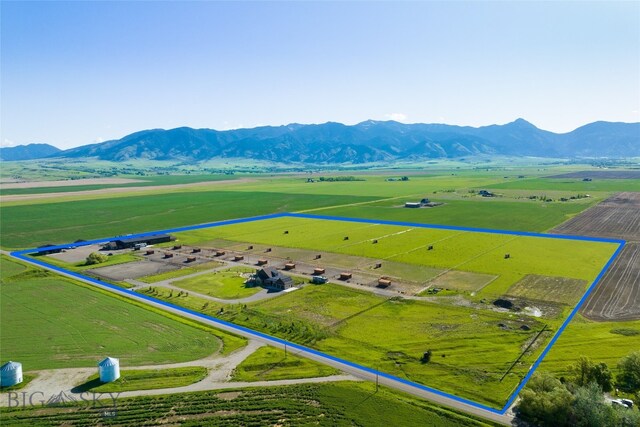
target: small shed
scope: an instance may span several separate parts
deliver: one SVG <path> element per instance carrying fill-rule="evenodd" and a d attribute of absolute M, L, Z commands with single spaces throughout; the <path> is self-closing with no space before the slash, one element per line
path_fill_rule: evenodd
<path fill-rule="evenodd" d="M 222 250 L 217 250 L 216 249 L 215 254 L 216 257 L 223 256 L 227 253 L 226 252 Z"/>
<path fill-rule="evenodd" d="M 284 269 L 286 270 L 290 270 L 295 269 L 296 266 L 295 263 L 287 263 L 284 265 Z"/>
<path fill-rule="evenodd" d="M 147 250 L 146 253 L 146 255 L 152 255 L 156 252 L 153 250 Z"/>
<path fill-rule="evenodd" d="M 339 279 L 342 280 L 348 280 L 352 278 L 352 273 L 346 272 L 342 272 L 341 274 L 340 272 Z"/>
<path fill-rule="evenodd" d="M 378 285 L 376 286 L 383 288 L 389 287 L 391 284 L 391 280 L 388 279 L 383 277 L 378 280 Z"/>
<path fill-rule="evenodd" d="M 18 362 L 9 361 L 0 367 L 0 385 L 4 387 L 9 387 L 21 383 L 23 380 L 22 368 L 22 364 Z"/>
<path fill-rule="evenodd" d="M 201 251 L 201 249 L 199 248 L 193 248 L 192 251 L 192 253 L 200 253 Z"/>
<path fill-rule="evenodd" d="M 253 247 L 255 246 L 251 245 L 249 246 L 248 246 L 247 250 L 251 250 L 255 248 Z"/>
<path fill-rule="evenodd" d="M 119 359 L 110 357 L 108 357 L 99 362 L 98 364 L 100 381 L 104 383 L 111 382 L 117 380 L 120 376 Z"/>
<path fill-rule="evenodd" d="M 164 258 L 173 258 L 174 256 L 174 254 L 172 253 L 165 253 L 164 256 Z"/>
<path fill-rule="evenodd" d="M 377 269 L 382 267 L 382 263 L 376 263 L 374 268 L 375 268 Z"/>
<path fill-rule="evenodd" d="M 181 249 L 182 247 L 182 245 L 174 245 L 173 248 L 175 250 Z"/>
<path fill-rule="evenodd" d="M 325 273 L 325 269 L 323 268 L 314 268 L 313 275 L 321 275 Z"/>
<path fill-rule="evenodd" d="M 233 260 L 236 261 L 240 261 L 244 260 L 244 256 L 242 255 L 238 255 L 234 256 Z"/>
<path fill-rule="evenodd" d="M 189 263 L 194 262 L 196 261 L 196 257 L 194 256 L 188 256 L 186 262 Z"/>
<path fill-rule="evenodd" d="M 257 261 L 257 265 L 261 266 L 262 265 L 266 265 L 268 262 L 268 260 L 266 259 L 258 259 Z"/>
<path fill-rule="evenodd" d="M 321 259 L 322 255 L 321 257 L 321 254 L 317 254 L 314 259 Z"/>

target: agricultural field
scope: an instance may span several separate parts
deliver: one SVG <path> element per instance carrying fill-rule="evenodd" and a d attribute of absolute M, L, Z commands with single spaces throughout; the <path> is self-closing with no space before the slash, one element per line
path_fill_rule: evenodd
<path fill-rule="evenodd" d="M 640 243 L 627 243 L 617 258 L 605 274 L 600 284 L 589 297 L 581 309 L 582 315 L 592 320 L 611 321 L 640 320 Z"/>
<path fill-rule="evenodd" d="M 374 385 L 366 383 L 342 382 L 338 383 L 315 384 L 230 390 L 119 399 L 117 403 L 117 418 L 113 420 L 114 424 L 132 426 L 148 425 L 161 426 L 174 426 L 178 423 L 189 425 L 212 425 L 219 426 L 308 425 L 320 422 L 324 425 L 351 427 L 384 427 L 400 425 L 421 425 L 437 427 L 484 427 L 495 425 L 382 387 L 376 390 Z M 80 402 L 62 406 L 16 408 L 12 409 L 0 408 L 0 415 L 6 425 L 19 426 L 47 426 L 72 425 L 83 426 L 112 424 L 110 420 L 104 418 L 104 412 L 110 408 L 109 403 L 105 402 L 97 407 Z"/>
<path fill-rule="evenodd" d="M 13 205 L 3 204 L 0 214 L 3 248 L 26 248 L 49 244 L 67 243 L 82 239 L 86 240 L 209 222 L 232 218 L 246 217 L 277 212 L 295 211 L 313 207 L 368 201 L 372 198 L 353 196 L 302 195 L 267 192 L 255 193 L 225 191 L 199 191 L 128 197 L 113 197 L 104 199 L 49 203 Z"/>
<path fill-rule="evenodd" d="M 1 244 L 3 248 L 23 248 L 156 230 L 227 219 L 279 212 L 311 211 L 322 214 L 513 230 L 540 231 L 548 230 L 608 196 L 611 192 L 596 192 L 589 198 L 565 202 L 530 200 L 526 197 L 530 192 L 517 191 L 492 198 L 483 198 L 476 192 L 491 185 L 521 181 L 516 171 L 497 171 L 458 171 L 453 175 L 447 171 L 412 173 L 406 182 L 388 182 L 389 175 L 359 174 L 363 181 L 327 182 L 306 183 L 306 177 L 254 175 L 250 179 L 218 180 L 219 176 L 204 176 L 202 182 L 194 175 L 159 177 L 135 177 L 156 185 L 147 187 L 134 184 L 112 193 L 55 194 L 47 198 L 47 193 L 33 194 L 39 198 L 10 201 L 4 195 L 0 217 L 3 238 Z M 402 207 L 405 202 L 419 200 L 426 197 L 443 204 L 435 208 L 407 209 Z M 554 198 L 576 196 L 576 190 L 554 193 Z M 525 170 L 527 177 L 541 175 L 541 171 Z M 184 186 L 174 187 L 181 182 Z"/>
<path fill-rule="evenodd" d="M 590 171 L 581 171 L 571 172 L 550 176 L 547 178 L 558 178 L 595 179 L 609 179 L 618 180 L 623 179 L 640 180 L 640 170 L 592 170 Z"/>
<path fill-rule="evenodd" d="M 640 192 L 623 192 L 615 195 L 555 228 L 551 232 L 561 234 L 595 236 L 623 239 L 630 241 L 640 241 L 640 206 Z"/>
<path fill-rule="evenodd" d="M 204 275 L 200 275 L 193 277 L 172 282 L 172 285 L 186 290 L 223 299 L 236 299 L 248 297 L 258 292 L 262 288 L 245 285 L 249 274 L 255 272 L 255 269 L 243 267 L 234 267 L 232 268 Z"/>
<path fill-rule="evenodd" d="M 232 381 L 256 381 L 275 380 L 318 377 L 341 374 L 339 370 L 330 367 L 298 356 L 290 350 L 288 352 L 272 347 L 266 346 L 258 349 L 236 367 L 232 377 Z"/>
<path fill-rule="evenodd" d="M 205 252 L 215 247 L 236 251 L 243 249 L 260 253 L 264 257 L 283 249 L 290 260 L 311 262 L 311 254 L 321 254 L 315 265 L 330 267 L 330 254 L 347 256 L 362 263 L 393 263 L 393 268 L 402 273 L 400 266 L 430 269 L 423 279 L 424 287 L 448 285 L 458 295 L 420 298 L 396 293 L 395 297 L 370 290 L 364 283 L 350 282 L 350 287 L 333 284 L 305 286 L 294 292 L 251 303 L 230 305 L 213 304 L 195 296 L 177 296 L 159 288 L 149 288 L 146 292 L 158 298 L 315 348 L 321 351 L 483 403 L 500 407 L 517 385 L 553 333 L 617 248 L 618 244 L 584 241 L 577 245 L 572 240 L 395 225 L 288 216 L 265 220 L 176 233 L 179 244 L 200 246 Z M 185 288 L 204 293 L 215 286 L 203 283 L 203 276 L 195 276 Z M 519 307 L 511 311 L 497 308 L 491 303 L 497 298 L 511 298 Z M 522 309 L 526 306 L 539 310 L 537 316 Z M 427 351 L 433 358 L 427 363 L 420 360 Z"/>
<path fill-rule="evenodd" d="M 227 340 L 230 344 L 241 339 L 211 329 L 207 330 L 192 324 L 188 324 L 89 288 L 43 270 L 26 266 L 2 256 L 2 282 L 0 286 L 0 318 L 3 326 L 1 337 L 3 363 L 9 359 L 22 361 L 25 371 L 55 368 L 95 366 L 96 361 L 107 355 L 120 358 L 124 366 L 179 362 L 202 358 L 221 350 L 223 340 Z"/>

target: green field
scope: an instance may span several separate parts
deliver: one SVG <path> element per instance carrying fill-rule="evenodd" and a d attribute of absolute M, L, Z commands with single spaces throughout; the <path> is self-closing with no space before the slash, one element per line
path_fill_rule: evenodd
<path fill-rule="evenodd" d="M 0 334 L 3 362 L 10 359 L 20 361 L 25 371 L 43 369 L 94 366 L 100 358 L 108 355 L 119 358 L 124 366 L 182 362 L 205 357 L 220 350 L 222 341 L 217 335 L 228 341 L 230 348 L 236 348 L 243 341 L 224 333 L 193 326 L 76 283 L 40 269 L 27 267 L 3 257 L 0 290 L 0 319 L 3 326 Z"/>
<path fill-rule="evenodd" d="M 0 408 L 3 424 L 14 426 L 35 426 L 86 425 L 136 425 L 175 426 L 178 421 L 183 425 L 248 426 L 291 426 L 322 425 L 343 427 L 377 427 L 422 425 L 432 427 L 471 427 L 490 426 L 494 424 L 382 387 L 376 391 L 373 384 L 365 383 L 341 382 L 335 383 L 256 388 L 247 388 L 239 390 L 216 391 L 119 399 L 117 403 L 117 417 L 111 420 L 103 418 L 103 411 L 111 407 L 108 401 L 100 402 L 104 405 L 97 408 L 82 402 L 61 406 L 14 408 Z"/>
<path fill-rule="evenodd" d="M 584 181 L 578 178 L 535 178 L 531 179 L 525 179 L 489 185 L 488 188 L 495 189 L 519 189 L 535 191 L 539 193 L 545 190 L 562 191 L 569 191 L 583 193 L 629 191 L 640 191 L 640 180 L 628 179 L 594 179 L 591 181 Z"/>
<path fill-rule="evenodd" d="M 172 285 L 186 290 L 219 298 L 226 299 L 238 299 L 248 297 L 258 292 L 263 288 L 245 285 L 246 277 L 242 276 L 256 271 L 253 268 L 236 267 L 225 270 L 216 272 L 209 274 L 197 276 L 172 282 Z"/>
<path fill-rule="evenodd" d="M 582 355 L 587 356 L 596 362 L 605 362 L 613 372 L 617 371 L 617 362 L 623 357 L 640 348 L 640 320 L 623 322 L 597 322 L 586 319 L 580 315 L 576 315 L 551 350 L 540 366 L 540 370 L 555 372 L 559 376 L 568 374 L 568 366 L 575 363 Z"/>
<path fill-rule="evenodd" d="M 237 367 L 232 376 L 232 381 L 259 381 L 276 380 L 320 377 L 340 374 L 340 371 L 331 367 L 297 356 L 289 350 L 286 354 L 284 350 L 266 346 L 260 348 L 253 353 L 241 363 Z"/>
<path fill-rule="evenodd" d="M 15 205 L 10 207 L 5 203 L 0 211 L 0 220 L 2 235 L 2 247 L 7 248 L 29 248 L 47 244 L 66 243 L 82 239 L 86 240 L 209 222 L 232 218 L 237 218 L 288 211 L 295 211 L 318 206 L 326 206 L 371 200 L 365 197 L 342 196 L 300 195 L 268 192 L 249 194 L 245 192 L 202 191 L 198 192 L 179 192 L 165 194 L 76 201 L 56 203 Z"/>
<path fill-rule="evenodd" d="M 320 251 L 364 257 L 374 260 L 388 260 L 403 264 L 431 268 L 434 276 L 440 271 L 451 269 L 498 277 L 482 289 L 482 294 L 499 296 L 503 294 L 514 284 L 529 274 L 583 280 L 583 291 L 598 274 L 603 266 L 616 249 L 618 245 L 598 242 L 582 242 L 578 245 L 569 240 L 427 228 L 299 218 L 286 217 L 254 222 L 178 233 L 180 241 L 186 244 L 205 246 L 217 239 Z M 510 259 L 503 259 L 506 253 L 510 254 Z"/>
<path fill-rule="evenodd" d="M 77 391 L 88 391 L 96 393 L 115 393 L 129 391 L 170 388 L 186 386 L 200 381 L 207 377 L 208 372 L 207 368 L 201 367 L 183 367 L 179 368 L 175 368 L 144 370 L 125 370 L 120 372 L 120 378 L 112 382 L 106 383 L 100 382 L 98 373 L 89 377 L 85 383 L 81 384 L 76 387 Z"/>
<path fill-rule="evenodd" d="M 387 176 L 364 175 L 364 181 L 308 183 L 301 177 L 258 177 L 246 182 L 230 181 L 207 187 L 205 183 L 198 187 L 153 189 L 143 193 L 76 195 L 70 192 L 68 196 L 4 202 L 0 214 L 3 248 L 21 248 L 149 231 L 227 219 L 279 212 L 313 211 L 320 214 L 516 230 L 541 231 L 550 229 L 597 202 L 609 194 L 605 188 L 588 199 L 554 202 L 532 201 L 518 194 L 486 199 L 471 192 L 494 185 L 515 185 L 525 181 L 515 179 L 516 173 L 509 172 L 510 178 L 503 178 L 504 171 L 460 171 L 453 175 L 440 170 L 432 174 L 412 176 L 408 182 L 387 182 Z M 155 184 L 199 182 L 197 176 L 151 177 L 141 177 Z M 444 204 L 436 208 L 406 209 L 402 207 L 406 201 L 420 200 L 423 196 Z M 556 193 L 555 197 L 576 195 L 574 190 Z M 216 180 L 217 176 L 203 176 L 203 181 Z"/>

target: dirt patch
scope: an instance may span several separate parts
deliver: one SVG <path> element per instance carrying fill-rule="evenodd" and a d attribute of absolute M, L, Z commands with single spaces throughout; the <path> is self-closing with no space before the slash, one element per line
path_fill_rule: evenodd
<path fill-rule="evenodd" d="M 576 304 L 585 292 L 587 283 L 582 280 L 560 277 L 553 277 L 534 275 L 528 275 L 509 288 L 506 295 L 510 296 L 533 300 L 572 305 Z"/>
<path fill-rule="evenodd" d="M 242 391 L 236 391 L 234 392 L 227 392 L 217 393 L 216 396 L 217 397 L 221 399 L 226 401 L 230 401 L 235 399 L 242 395 Z"/>
<path fill-rule="evenodd" d="M 623 321 L 640 319 L 640 243 L 628 243 L 608 270 L 597 287 L 590 295 L 581 310 L 582 314 L 589 319 L 603 321 Z"/>
<path fill-rule="evenodd" d="M 93 185 L 112 185 L 147 182 L 143 180 L 122 178 L 86 178 L 88 179 L 70 180 L 42 181 L 23 182 L 3 183 L 3 189 L 18 189 L 35 188 L 58 187 L 74 186 Z"/>
<path fill-rule="evenodd" d="M 180 267 L 168 263 L 164 263 L 145 260 L 146 261 L 133 262 L 92 269 L 86 272 L 115 281 L 123 281 L 129 279 L 133 279 L 145 276 L 158 274 L 178 269 Z"/>
<path fill-rule="evenodd" d="M 623 192 L 611 197 L 560 225 L 552 230 L 550 233 L 624 239 L 631 241 L 640 241 L 640 192 Z"/>
<path fill-rule="evenodd" d="M 546 178 L 557 178 L 561 179 L 564 178 L 587 179 L 640 179 L 640 170 L 636 171 L 620 170 L 599 170 L 595 171 L 581 171 L 549 176 Z"/>

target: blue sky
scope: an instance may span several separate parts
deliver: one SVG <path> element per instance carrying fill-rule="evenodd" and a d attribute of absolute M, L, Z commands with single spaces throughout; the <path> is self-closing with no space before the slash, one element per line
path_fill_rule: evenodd
<path fill-rule="evenodd" d="M 13 2 L 1 1 L 1 141 L 4 146 L 43 141 L 64 148 L 117 138 L 142 129 L 186 126 L 225 129 L 263 125 L 336 121 L 351 124 L 368 119 L 470 125 L 504 124 L 521 116 L 541 128 L 562 133 L 596 120 L 640 122 L 640 2 L 461 1 L 441 2 L 265 2 Z"/>

